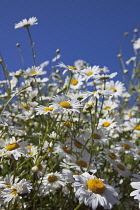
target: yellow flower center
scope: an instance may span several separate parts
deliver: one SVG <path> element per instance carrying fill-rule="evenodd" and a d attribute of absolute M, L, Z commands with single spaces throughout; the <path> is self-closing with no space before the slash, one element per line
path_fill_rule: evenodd
<path fill-rule="evenodd" d="M 77 68 L 72 66 L 68 66 L 68 69 L 72 69 L 77 70 Z"/>
<path fill-rule="evenodd" d="M 34 155 L 34 152 L 30 152 L 29 155 L 32 156 Z"/>
<path fill-rule="evenodd" d="M 18 195 L 17 189 L 15 188 L 13 188 L 11 193 L 16 195 L 17 193 Z"/>
<path fill-rule="evenodd" d="M 89 76 L 93 74 L 93 73 L 94 72 L 90 71 L 86 74 Z"/>
<path fill-rule="evenodd" d="M 25 148 L 30 149 L 32 148 L 32 145 L 29 145 Z"/>
<path fill-rule="evenodd" d="M 88 181 L 87 184 L 88 189 L 92 191 L 93 193 L 98 194 L 103 194 L 105 190 L 105 186 L 103 182 L 101 180 L 97 179 L 92 179 Z"/>
<path fill-rule="evenodd" d="M 130 113 L 126 114 L 130 117 L 133 115 Z"/>
<path fill-rule="evenodd" d="M 53 111 L 54 108 L 52 107 L 46 107 L 42 110 L 45 111 L 47 112 L 48 111 Z"/>
<path fill-rule="evenodd" d="M 71 154 L 73 152 L 66 147 L 68 146 L 63 146 L 63 148 L 61 149 L 65 150 L 63 151 L 69 154 Z"/>
<path fill-rule="evenodd" d="M 77 85 L 78 84 L 78 80 L 74 80 L 70 83 L 73 85 Z"/>
<path fill-rule="evenodd" d="M 121 164 L 117 164 L 117 166 L 120 170 L 125 171 L 125 167 Z"/>
<path fill-rule="evenodd" d="M 82 130 L 82 133 L 87 133 L 89 131 L 85 130 Z"/>
<path fill-rule="evenodd" d="M 15 149 L 19 148 L 19 144 L 16 142 L 12 142 L 14 143 L 10 143 L 10 144 L 6 146 L 6 150 L 9 151 L 15 150 Z"/>
<path fill-rule="evenodd" d="M 30 72 L 31 75 L 36 75 L 38 73 L 34 71 L 35 72 Z"/>
<path fill-rule="evenodd" d="M 83 160 L 79 160 L 77 163 L 78 166 L 83 167 L 87 167 L 88 164 L 84 161 Z"/>
<path fill-rule="evenodd" d="M 31 25 L 29 24 L 24 24 L 23 27 L 29 27 Z"/>
<path fill-rule="evenodd" d="M 60 106 L 64 108 L 68 109 L 72 108 L 71 104 L 69 102 L 63 101 L 59 103 Z"/>
<path fill-rule="evenodd" d="M 29 110 L 30 108 L 30 106 L 29 105 L 23 104 L 22 107 Z"/>
<path fill-rule="evenodd" d="M 140 125 L 138 125 L 133 129 L 136 130 L 140 130 Z"/>
<path fill-rule="evenodd" d="M 110 106 L 106 106 L 105 108 L 104 106 L 104 110 L 108 110 L 112 108 Z"/>
<path fill-rule="evenodd" d="M 106 127 L 110 126 L 111 123 L 107 122 L 105 122 L 101 125 L 104 127 Z"/>
<path fill-rule="evenodd" d="M 65 122 L 61 122 L 67 127 L 70 128 L 71 126 L 70 122 L 66 121 Z"/>
<path fill-rule="evenodd" d="M 74 141 L 74 145 L 79 149 L 83 148 L 82 147 L 82 144 L 78 141 Z"/>
<path fill-rule="evenodd" d="M 48 147 L 46 148 L 49 152 L 53 152 L 53 148 L 52 147 Z"/>
<path fill-rule="evenodd" d="M 116 159 L 116 155 L 113 153 L 109 153 L 108 156 L 112 159 Z"/>
<path fill-rule="evenodd" d="M 101 86 L 105 83 L 101 83 L 99 85 Z"/>
<path fill-rule="evenodd" d="M 122 148 L 126 150 L 128 150 L 132 147 L 129 146 L 131 145 L 126 144 L 122 145 Z"/>
<path fill-rule="evenodd" d="M 140 155 L 140 151 L 138 151 L 137 154 Z"/>
<path fill-rule="evenodd" d="M 101 139 L 101 136 L 99 134 L 95 133 L 93 133 L 93 138 L 96 139 Z"/>
<path fill-rule="evenodd" d="M 53 182 L 57 181 L 58 177 L 57 179 L 57 176 L 53 175 L 50 175 L 48 178 L 48 182 Z"/>
<path fill-rule="evenodd" d="M 111 88 L 108 90 L 111 90 L 115 92 L 117 92 L 117 89 L 115 88 Z"/>
<path fill-rule="evenodd" d="M 8 183 L 6 184 L 7 188 L 10 188 L 12 186 L 10 185 L 12 184 Z"/>

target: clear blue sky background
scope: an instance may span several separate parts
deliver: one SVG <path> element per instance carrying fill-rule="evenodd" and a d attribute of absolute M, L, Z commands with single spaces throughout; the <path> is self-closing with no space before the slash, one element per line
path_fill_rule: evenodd
<path fill-rule="evenodd" d="M 9 71 L 15 71 L 21 68 L 23 68 L 17 48 L 15 47 L 16 43 L 20 43 L 22 49 L 25 62 L 27 67 L 31 67 L 33 64 L 31 56 L 31 51 L 27 34 L 25 28 L 14 29 L 14 24 L 25 18 L 29 18 L 33 16 L 38 17 L 38 25 L 32 26 L 30 27 L 33 40 L 35 43 L 35 48 L 38 65 L 47 60 L 51 60 L 55 55 L 55 51 L 58 47 L 61 52 L 61 61 L 68 65 L 73 65 L 74 61 L 78 59 L 83 59 L 92 65 L 99 65 L 100 67 L 107 66 L 111 72 L 117 71 L 118 75 L 117 79 L 121 79 L 120 67 L 117 56 L 119 52 L 121 40 L 124 32 L 130 32 L 129 36 L 125 38 L 124 46 L 125 58 L 127 59 L 134 55 L 130 41 L 132 39 L 133 31 L 140 23 L 140 0 L 10 0 L 0 0 L 0 6 L 1 10 L 0 15 L 0 49 Z M 0 75 L 2 78 L 2 71 L 0 68 Z"/>

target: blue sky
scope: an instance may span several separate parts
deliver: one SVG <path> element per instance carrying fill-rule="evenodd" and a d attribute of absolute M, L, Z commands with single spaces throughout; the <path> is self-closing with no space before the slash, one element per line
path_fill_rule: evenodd
<path fill-rule="evenodd" d="M 134 55 L 130 41 L 132 39 L 133 31 L 140 23 L 140 14 L 139 10 L 140 6 L 140 0 L 27 0 L 1 0 L 0 34 L 0 50 L 7 65 L 8 71 L 15 71 L 21 68 L 23 68 L 18 51 L 16 47 L 16 43 L 20 43 L 24 58 L 27 67 L 31 67 L 33 64 L 29 40 L 27 32 L 24 28 L 14 29 L 14 25 L 24 18 L 37 17 L 39 24 L 34 26 L 30 27 L 33 40 L 35 42 L 35 46 L 37 65 L 47 60 L 51 60 L 55 55 L 55 50 L 59 48 L 61 52 L 61 61 L 68 65 L 73 65 L 74 61 L 78 59 L 82 59 L 86 61 L 91 65 L 99 65 L 100 67 L 107 66 L 111 72 L 118 72 L 117 79 L 122 79 L 122 76 L 117 56 L 119 52 L 121 40 L 124 32 L 129 32 L 129 36 L 125 38 L 124 47 L 124 54 L 125 60 Z M 2 76 L 2 71 L 0 68 L 0 76 Z"/>

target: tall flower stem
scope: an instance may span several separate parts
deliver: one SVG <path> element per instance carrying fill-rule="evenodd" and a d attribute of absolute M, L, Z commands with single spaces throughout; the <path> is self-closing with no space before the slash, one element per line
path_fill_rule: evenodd
<path fill-rule="evenodd" d="M 35 56 L 34 46 L 34 42 L 32 41 L 32 37 L 28 26 L 27 28 L 26 26 L 29 37 L 31 46 L 32 54 L 34 65 L 35 67 L 36 65 L 36 60 L 35 58 L 36 54 Z"/>

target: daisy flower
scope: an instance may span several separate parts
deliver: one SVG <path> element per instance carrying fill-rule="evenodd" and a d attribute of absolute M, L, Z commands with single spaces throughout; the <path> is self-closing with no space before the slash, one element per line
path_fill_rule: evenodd
<path fill-rule="evenodd" d="M 1 180 L 0 181 L 0 190 L 2 190 L 6 188 L 10 188 L 13 184 L 18 182 L 19 178 L 15 177 L 13 176 L 15 175 L 6 174 L 5 179 L 4 177 L 4 181 L 3 179 Z"/>
<path fill-rule="evenodd" d="M 16 160 L 23 155 L 24 157 L 27 153 L 27 151 L 25 147 L 26 147 L 27 143 L 25 142 L 20 142 L 20 140 L 16 140 L 15 137 L 12 137 L 12 138 L 8 140 L 4 140 L 4 148 L 2 149 L 3 155 L 4 156 L 8 154 L 8 155 L 12 155 Z"/>
<path fill-rule="evenodd" d="M 31 25 L 39 24 L 37 22 L 37 18 L 35 17 L 33 17 L 31 18 L 28 19 L 30 20 L 24 19 L 18 23 L 16 24 L 15 25 L 15 29 L 22 27 L 29 27 Z"/>
<path fill-rule="evenodd" d="M 52 153 L 56 154 L 60 154 L 59 155 L 60 160 L 61 158 L 65 158 L 69 160 L 74 160 L 74 157 L 72 155 L 72 150 L 71 150 L 69 145 L 64 144 L 63 145 L 60 141 L 56 143 L 54 147 L 54 152 Z"/>
<path fill-rule="evenodd" d="M 53 102 L 52 100 L 51 106 L 54 107 L 54 112 L 57 113 L 66 113 L 79 112 L 77 113 L 81 112 L 79 110 L 79 108 L 82 108 L 82 106 L 79 101 L 76 100 L 78 99 L 73 98 L 75 99 L 71 99 L 66 95 L 60 95 L 62 96 L 57 95 L 53 97 Z"/>
<path fill-rule="evenodd" d="M 113 78 L 117 75 L 117 72 L 116 72 L 109 74 L 104 74 L 98 75 L 97 74 L 96 79 L 105 80 Z"/>
<path fill-rule="evenodd" d="M 91 67 L 92 66 L 88 67 L 82 70 L 81 73 L 82 74 L 83 74 L 85 81 L 87 81 L 91 78 L 92 78 L 96 77 L 94 76 L 100 73 L 100 69 L 99 66 L 95 66 Z"/>
<path fill-rule="evenodd" d="M 68 66 L 61 62 L 56 66 L 59 66 L 60 68 L 64 68 L 63 74 L 64 74 L 68 71 L 72 72 L 73 73 L 78 73 L 79 71 L 79 69 L 73 66 L 69 66 L 68 64 Z"/>
<path fill-rule="evenodd" d="M 6 188 L 2 191 L 1 196 L 3 199 L 4 197 L 4 202 L 8 202 L 9 203 L 12 199 L 12 203 L 14 203 L 15 199 L 18 197 L 20 198 L 30 193 L 31 189 L 32 189 L 32 185 L 29 179 L 27 182 L 26 179 L 22 179 L 22 180 L 18 182 L 13 184 L 10 188 Z"/>
<path fill-rule="evenodd" d="M 96 210 L 96 209 L 99 205 L 103 207 L 105 208 L 103 209 L 111 209 L 113 205 L 117 204 L 117 206 L 120 202 L 117 200 L 118 194 L 115 189 L 111 186 L 107 184 L 104 183 L 104 180 L 99 179 L 94 175 L 93 174 L 91 175 L 88 173 L 86 172 L 80 175 L 73 175 L 75 181 L 72 185 L 74 188 L 75 195 L 79 200 L 79 202 L 80 204 L 84 202 L 85 204 L 86 205 L 91 207 L 93 209 L 91 210 Z"/>
<path fill-rule="evenodd" d="M 112 110 L 118 107 L 118 104 L 115 102 L 110 100 L 106 100 L 105 102 L 104 100 L 103 107 L 102 111 L 104 112 L 107 112 Z"/>
<path fill-rule="evenodd" d="M 56 193 L 56 190 L 60 188 L 61 186 L 65 186 L 66 185 L 65 180 L 63 176 L 63 175 L 58 172 L 53 172 L 55 173 L 49 173 L 44 176 L 41 182 L 41 186 L 40 187 L 41 193 L 43 193 L 45 195 L 49 194 L 49 192 Z"/>
<path fill-rule="evenodd" d="M 32 76 L 30 77 L 36 76 L 43 75 L 47 72 L 46 71 L 42 71 L 42 68 L 40 67 L 33 66 L 30 68 L 26 69 L 26 71 L 24 71 L 24 75 L 25 77 Z"/>
<path fill-rule="evenodd" d="M 104 132 L 101 131 L 101 129 L 97 130 L 98 129 L 94 129 L 94 131 L 91 137 L 92 140 L 93 138 L 95 144 L 96 143 L 97 144 L 98 143 L 102 145 L 104 145 L 108 142 L 108 138 L 105 136 Z"/>
<path fill-rule="evenodd" d="M 104 119 L 100 118 L 99 121 L 98 128 L 102 128 L 108 130 L 108 132 L 111 128 L 112 129 L 116 128 L 117 124 L 117 121 L 116 123 L 114 118 L 110 118 Z"/>
<path fill-rule="evenodd" d="M 70 86 L 71 89 L 75 90 L 80 89 L 83 84 L 83 80 L 84 80 L 82 76 L 78 74 L 74 74 L 71 80 L 71 82 L 70 79 L 70 77 L 67 77 L 65 82 L 64 87 L 65 87 L 69 84 L 70 81 Z"/>
<path fill-rule="evenodd" d="M 122 95 L 125 90 L 124 84 L 123 83 L 118 81 L 115 82 L 112 80 L 108 82 L 106 82 L 106 88 L 112 91 L 112 96 L 116 98 L 119 96 L 123 96 Z"/>
<path fill-rule="evenodd" d="M 103 152 L 106 156 L 107 160 L 111 163 L 116 161 L 120 161 L 120 158 L 118 153 L 117 150 L 113 149 L 111 149 L 105 148 Z"/>
<path fill-rule="evenodd" d="M 140 38 L 138 38 L 135 42 L 134 40 L 133 46 L 134 50 L 136 50 L 140 49 Z"/>
<path fill-rule="evenodd" d="M 46 107 L 44 106 L 40 105 L 35 108 L 36 112 L 37 110 L 36 115 L 45 115 L 51 113 L 49 114 L 53 114 L 53 112 L 54 108 L 51 106 L 48 107 L 47 105 Z"/>
<path fill-rule="evenodd" d="M 79 69 L 83 69 L 87 67 L 88 65 L 89 64 L 85 61 L 80 59 L 74 62 L 74 66 Z"/>
<path fill-rule="evenodd" d="M 131 174 L 130 170 L 126 168 L 126 167 L 122 162 L 118 161 L 113 161 L 115 162 L 112 162 L 114 169 L 118 171 L 118 172 L 121 176 L 126 177 L 130 176 Z"/>
<path fill-rule="evenodd" d="M 119 153 L 122 152 L 123 152 L 132 156 L 133 158 L 134 154 L 134 151 L 135 153 L 136 147 L 134 146 L 135 145 L 130 142 L 132 141 L 120 141 L 122 142 L 118 142 L 115 146 L 115 148 Z"/>
<path fill-rule="evenodd" d="M 71 162 L 67 162 L 67 165 L 68 163 L 70 169 L 74 169 L 79 172 L 81 173 L 81 172 L 89 170 L 89 171 L 93 173 L 97 172 L 97 171 L 93 162 L 94 158 L 94 155 L 91 159 L 91 155 L 85 150 L 82 154 L 77 160 L 76 157 L 74 161 L 72 160 Z"/>

